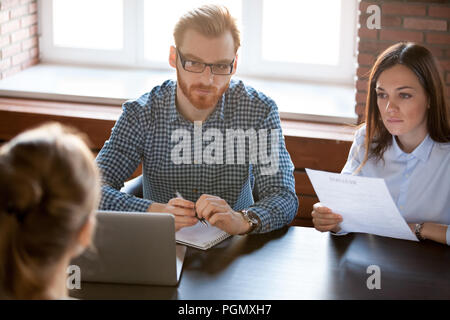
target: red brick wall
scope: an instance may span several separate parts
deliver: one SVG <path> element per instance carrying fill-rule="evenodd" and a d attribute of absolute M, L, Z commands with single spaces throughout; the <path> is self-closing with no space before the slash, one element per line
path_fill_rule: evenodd
<path fill-rule="evenodd" d="M 0 80 L 39 62 L 38 38 L 37 23 L 37 0 L 0 0 Z"/>
<path fill-rule="evenodd" d="M 450 104 L 450 0 L 431 0 L 427 1 L 407 0 L 361 0 L 359 7 L 360 11 L 358 37 L 358 64 L 356 86 L 356 107 L 355 111 L 359 117 L 359 121 L 363 120 L 367 91 L 368 73 L 378 54 L 391 45 L 400 41 L 412 41 L 423 45 L 429 49 L 437 59 L 440 65 L 446 87 L 447 100 Z M 366 13 L 368 5 L 378 5 L 381 10 L 381 28 L 371 30 L 367 28 L 367 19 L 373 13 Z"/>

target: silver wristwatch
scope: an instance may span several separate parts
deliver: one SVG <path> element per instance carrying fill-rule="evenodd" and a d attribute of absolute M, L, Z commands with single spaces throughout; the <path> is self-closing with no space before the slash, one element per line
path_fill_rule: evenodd
<path fill-rule="evenodd" d="M 240 212 L 243 217 L 250 225 L 250 229 L 245 233 L 243 234 L 248 234 L 252 232 L 259 224 L 259 220 L 255 214 L 250 211 L 246 209 L 244 209 L 237 212 Z"/>
<path fill-rule="evenodd" d="M 415 234 L 419 241 L 423 241 L 426 239 L 421 235 L 421 231 L 423 227 L 423 223 L 419 223 L 421 224 L 416 224 L 415 227 Z"/>

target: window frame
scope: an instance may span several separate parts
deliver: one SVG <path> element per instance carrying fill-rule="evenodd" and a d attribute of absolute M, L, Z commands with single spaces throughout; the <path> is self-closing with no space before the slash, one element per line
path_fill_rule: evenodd
<path fill-rule="evenodd" d="M 123 15 L 123 50 L 76 48 L 61 47 L 53 45 L 53 0 L 39 0 L 38 4 L 39 8 L 40 49 L 41 61 L 45 62 L 65 64 L 75 64 L 105 66 L 114 66 L 133 67 L 135 60 L 137 37 L 127 36 L 135 33 L 138 25 L 132 21 L 138 15 L 136 3 L 136 0 L 123 1 L 123 6 L 124 10 Z"/>
<path fill-rule="evenodd" d="M 262 60 L 262 41 L 261 36 L 263 9 L 263 0 L 242 0 L 242 26 L 245 31 L 244 38 L 245 45 L 238 51 L 238 60 L 237 75 L 261 78 L 300 81 L 313 81 L 321 83 L 353 85 L 356 69 L 356 50 L 357 0 L 342 0 L 341 15 L 341 28 L 340 32 L 341 40 L 339 63 L 337 66 L 267 61 Z M 53 44 L 53 0 L 38 0 L 39 11 L 40 44 L 41 60 L 48 63 L 90 65 L 106 67 L 122 67 L 142 69 L 170 70 L 169 62 L 151 61 L 144 58 L 144 28 L 138 28 L 143 25 L 144 0 L 123 0 L 124 14 L 123 50 L 108 50 L 58 47 Z M 256 41 L 247 41 L 248 38 L 260 39 Z M 169 48 L 167 50 L 169 56 Z"/>
<path fill-rule="evenodd" d="M 337 66 L 286 62 L 287 63 L 279 62 L 265 61 L 262 57 L 262 40 L 250 42 L 243 49 L 242 55 L 247 62 L 245 66 L 241 66 L 241 73 L 247 76 L 266 77 L 277 79 L 290 80 L 315 81 L 323 83 L 353 84 L 356 71 L 356 45 L 357 13 L 358 11 L 357 0 L 341 0 L 342 5 L 341 10 L 340 47 L 339 62 Z M 244 28 L 250 31 L 250 35 L 261 35 L 260 31 L 262 24 L 263 10 L 262 1 L 258 0 L 244 0 L 243 15 Z M 262 64 L 265 68 L 257 68 Z"/>

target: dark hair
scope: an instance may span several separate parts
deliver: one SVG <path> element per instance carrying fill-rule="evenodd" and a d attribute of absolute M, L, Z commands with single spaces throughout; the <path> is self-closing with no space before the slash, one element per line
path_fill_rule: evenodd
<path fill-rule="evenodd" d="M 449 106 L 446 103 L 442 78 L 436 63 L 430 51 L 424 47 L 414 43 L 409 42 L 405 43 L 401 42 L 394 45 L 388 48 L 382 53 L 378 57 L 371 70 L 368 87 L 368 93 L 366 102 L 365 115 L 366 134 L 364 143 L 365 147 L 365 153 L 364 160 L 356 171 L 359 172 L 366 162 L 369 157 L 373 156 L 378 160 L 382 159 L 385 149 L 392 144 L 392 136 L 383 124 L 377 103 L 376 84 L 381 73 L 386 70 L 396 65 L 400 64 L 410 69 L 417 77 L 421 85 L 425 90 L 429 103 L 429 109 L 427 115 L 427 129 L 430 136 L 436 142 L 450 142 Z"/>
<path fill-rule="evenodd" d="M 56 124 L 48 124 L 32 130 L 22 133 L 0 148 L 0 291 L 5 297 L 23 299 L 40 298 L 54 274 L 54 268 L 74 244 L 79 232 L 98 205 L 100 192 L 99 175 L 93 156 L 81 136 L 72 129 Z"/>

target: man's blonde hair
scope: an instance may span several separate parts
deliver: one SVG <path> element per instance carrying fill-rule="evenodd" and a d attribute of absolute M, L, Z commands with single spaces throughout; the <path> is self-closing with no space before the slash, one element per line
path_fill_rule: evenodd
<path fill-rule="evenodd" d="M 217 37 L 223 34 L 227 31 L 230 31 L 234 41 L 235 53 L 240 48 L 240 33 L 237 26 L 235 18 L 232 16 L 227 8 L 223 6 L 210 4 L 211 5 L 204 5 L 189 11 L 181 17 L 175 26 L 173 36 L 174 34 L 175 45 L 178 47 L 182 45 L 184 35 L 187 30 L 191 29 L 207 37 Z"/>

